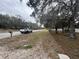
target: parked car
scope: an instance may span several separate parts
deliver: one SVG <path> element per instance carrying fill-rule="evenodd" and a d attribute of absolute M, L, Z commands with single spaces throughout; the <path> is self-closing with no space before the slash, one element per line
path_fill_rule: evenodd
<path fill-rule="evenodd" d="M 26 28 L 28 29 L 20 29 L 20 31 L 22 34 L 31 33 L 32 33 L 32 29 Z"/>

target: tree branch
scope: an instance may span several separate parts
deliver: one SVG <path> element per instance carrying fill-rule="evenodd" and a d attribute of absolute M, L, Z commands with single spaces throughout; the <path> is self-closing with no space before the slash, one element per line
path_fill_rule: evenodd
<path fill-rule="evenodd" d="M 64 6 L 69 7 L 71 6 L 69 6 L 64 2 L 57 2 L 60 3 L 64 4 Z"/>

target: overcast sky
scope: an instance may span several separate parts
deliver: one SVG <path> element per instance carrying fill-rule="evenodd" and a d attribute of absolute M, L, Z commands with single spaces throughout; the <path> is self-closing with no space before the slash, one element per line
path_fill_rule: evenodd
<path fill-rule="evenodd" d="M 22 4 L 19 0 L 0 0 L 0 13 L 12 15 L 19 15 L 24 19 L 27 21 L 35 22 L 33 18 L 31 17 L 30 16 L 31 12 L 32 14 L 33 9 L 32 9 L 26 5 L 26 2 L 29 0 L 23 0 Z"/>

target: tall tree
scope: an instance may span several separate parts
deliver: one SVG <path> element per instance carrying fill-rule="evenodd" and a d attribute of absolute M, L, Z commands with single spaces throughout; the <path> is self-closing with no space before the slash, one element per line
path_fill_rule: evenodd
<path fill-rule="evenodd" d="M 34 17 L 35 15 L 40 18 L 41 22 L 44 21 L 43 23 L 45 23 L 45 24 L 48 23 L 48 26 L 49 24 L 54 25 L 59 22 L 59 20 L 61 20 L 60 24 L 63 21 L 63 19 L 65 19 L 64 22 L 68 22 L 67 24 L 68 24 L 69 30 L 70 31 L 70 36 L 71 38 L 75 38 L 75 20 L 78 15 L 78 12 L 79 12 L 79 0 L 29 0 L 29 3 L 28 4 L 30 7 L 33 7 L 36 10 L 34 11 Z M 43 15 L 48 15 L 46 17 L 41 18 Z M 62 18 L 62 20 L 61 19 L 57 19 L 59 17 L 59 18 Z M 51 19 L 50 21 L 47 20 Z M 49 26 L 49 27 L 52 27 L 52 26 Z M 53 22 L 51 23 L 51 22 Z M 52 24 L 52 23 L 54 23 Z M 41 19 L 42 19 L 42 20 Z"/>

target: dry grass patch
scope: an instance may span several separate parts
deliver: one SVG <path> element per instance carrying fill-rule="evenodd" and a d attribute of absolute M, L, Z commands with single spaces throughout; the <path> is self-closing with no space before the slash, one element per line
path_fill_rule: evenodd
<path fill-rule="evenodd" d="M 48 32 L 46 32 L 45 37 L 43 39 L 42 44 L 45 52 L 47 52 L 49 57 L 54 58 L 52 57 L 57 56 L 57 58 L 58 58 L 57 54 L 62 52 L 63 51 L 61 47 L 55 40 L 52 35 Z M 54 59 L 56 59 L 55 57 Z"/>
<path fill-rule="evenodd" d="M 61 32 L 57 34 L 54 33 L 56 32 L 52 32 L 52 35 L 58 44 L 62 46 L 61 47 L 64 51 L 65 52 L 61 51 L 64 53 L 70 56 L 71 58 L 72 59 L 79 59 L 79 34 L 77 32 L 77 39 L 73 40 L 65 36 L 65 34 L 61 33 Z"/>
<path fill-rule="evenodd" d="M 44 37 L 45 32 L 37 32 L 35 33 L 25 34 L 18 36 L 13 37 L 11 38 L 1 39 L 0 42 L 0 46 L 4 46 L 7 47 L 12 50 L 15 49 L 23 48 L 27 49 L 28 48 L 32 48 L 33 45 L 34 47 L 36 43 L 39 42 L 40 38 L 41 40 L 43 36 Z M 28 45 L 26 46 L 23 45 Z"/>

